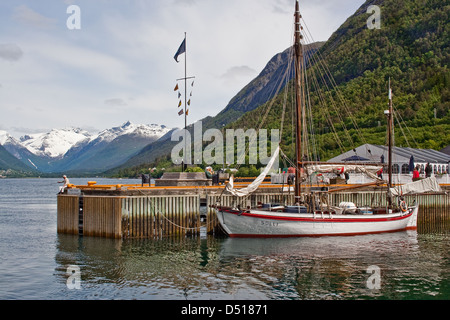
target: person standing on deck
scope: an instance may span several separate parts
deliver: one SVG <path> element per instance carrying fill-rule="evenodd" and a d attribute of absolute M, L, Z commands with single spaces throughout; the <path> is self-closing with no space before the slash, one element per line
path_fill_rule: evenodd
<path fill-rule="evenodd" d="M 379 168 L 381 169 L 376 172 L 378 173 L 376 173 L 379 179 L 383 179 L 383 168 Z"/>
<path fill-rule="evenodd" d="M 63 187 L 62 185 L 59 189 L 59 194 L 62 194 L 69 184 L 70 183 L 69 180 L 66 175 L 63 175 L 63 181 L 59 181 L 58 183 L 63 183 Z"/>
<path fill-rule="evenodd" d="M 432 169 L 432 165 L 431 167 L 430 163 L 427 163 L 425 170 L 426 178 L 431 177 Z"/>

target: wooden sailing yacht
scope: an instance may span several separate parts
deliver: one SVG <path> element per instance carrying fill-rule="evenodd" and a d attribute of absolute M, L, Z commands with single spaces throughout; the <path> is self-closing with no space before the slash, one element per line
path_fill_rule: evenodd
<path fill-rule="evenodd" d="M 310 163 L 303 161 L 302 138 L 302 128 L 304 124 L 305 111 L 304 106 L 305 96 L 302 73 L 305 67 L 303 58 L 301 17 L 297 0 L 295 10 L 295 37 L 294 42 L 296 114 L 295 124 L 296 132 L 295 204 L 288 206 L 276 206 L 270 205 L 244 209 L 222 206 L 218 203 L 215 208 L 219 222 L 225 232 L 231 237 L 290 237 L 313 236 L 336 236 L 391 232 L 409 229 L 415 229 L 417 225 L 418 205 L 408 206 L 403 200 L 394 206 L 392 199 L 392 175 L 390 170 L 387 192 L 388 205 L 382 208 L 359 208 L 352 203 L 342 203 L 337 207 L 327 206 L 327 211 L 307 200 L 308 196 L 308 190 L 302 188 L 302 175 L 318 171 L 331 172 L 338 167 L 366 173 L 375 176 L 372 172 L 380 168 L 354 165 L 341 165 Z M 226 188 L 228 192 L 238 197 L 244 197 L 256 190 L 281 152 L 278 146 L 268 165 L 258 178 L 246 188 L 235 190 L 232 177 Z M 392 129 L 392 102 L 391 91 L 389 91 L 390 108 L 386 112 L 389 123 L 388 127 L 390 133 Z M 389 135 L 389 146 L 392 150 L 392 137 Z M 389 153 L 389 161 L 392 162 L 392 153 Z"/>

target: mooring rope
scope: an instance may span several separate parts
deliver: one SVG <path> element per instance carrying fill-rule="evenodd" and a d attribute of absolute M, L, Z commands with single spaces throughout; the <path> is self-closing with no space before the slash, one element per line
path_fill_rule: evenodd
<path fill-rule="evenodd" d="M 195 231 L 200 230 L 201 226 L 199 227 L 192 228 L 188 227 L 184 227 L 177 224 L 168 219 L 164 214 L 158 211 L 158 214 L 163 215 L 161 216 L 170 223 L 175 226 L 181 229 L 187 230 L 191 230 Z"/>
<path fill-rule="evenodd" d="M 177 224 L 172 221 L 166 217 L 164 213 L 162 213 L 159 211 L 156 212 L 159 214 L 166 220 L 170 223 L 178 228 L 185 230 L 196 231 L 201 229 L 202 227 L 203 226 L 197 227 L 193 227 L 195 228 L 189 227 L 185 227 Z M 150 200 L 151 198 L 151 196 L 150 196 L 139 189 L 135 189 L 138 191 L 143 195 L 145 196 L 145 198 Z M 204 226 L 208 229 L 209 226 L 213 224 L 213 221 L 207 221 L 206 225 Z"/>

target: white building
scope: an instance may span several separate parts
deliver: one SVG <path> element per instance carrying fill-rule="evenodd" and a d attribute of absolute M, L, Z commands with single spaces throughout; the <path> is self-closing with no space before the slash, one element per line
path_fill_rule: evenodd
<path fill-rule="evenodd" d="M 432 167 L 432 173 L 437 179 L 439 183 L 450 183 L 449 173 L 450 155 L 442 152 L 430 149 L 419 149 L 399 147 L 393 147 L 392 154 L 392 160 L 393 166 L 392 170 L 394 183 L 406 183 L 411 182 L 412 176 L 412 169 L 419 164 L 421 177 L 425 177 L 425 168 L 428 162 Z M 369 144 L 365 144 L 331 159 L 327 162 L 341 163 L 350 162 L 364 163 L 373 162 L 387 164 L 389 155 L 387 146 Z M 350 183 L 364 183 L 370 181 L 365 178 L 363 182 L 358 175 L 351 175 Z M 385 175 L 383 178 L 386 179 Z"/>

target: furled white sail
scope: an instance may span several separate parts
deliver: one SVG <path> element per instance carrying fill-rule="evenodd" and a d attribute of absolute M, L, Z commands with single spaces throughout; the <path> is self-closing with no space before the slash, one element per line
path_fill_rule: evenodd
<path fill-rule="evenodd" d="M 392 195 L 397 196 L 405 195 L 410 194 L 418 194 L 428 192 L 443 192 L 440 186 L 435 177 L 432 177 L 399 186 L 390 189 Z"/>
<path fill-rule="evenodd" d="M 379 166 L 375 166 L 371 165 L 370 166 L 360 165 L 351 165 L 345 164 L 341 165 L 331 164 L 322 164 L 318 165 L 308 165 L 306 168 L 308 176 L 316 172 L 323 173 L 329 173 L 342 174 L 346 172 L 351 172 L 362 173 L 373 179 L 379 180 L 378 176 L 375 174 L 383 167 Z"/>
<path fill-rule="evenodd" d="M 248 195 L 255 191 L 260 185 L 262 183 L 272 167 L 274 163 L 278 158 L 279 152 L 280 150 L 278 146 L 277 148 L 272 156 L 272 157 L 267 165 L 264 170 L 251 184 L 244 188 L 239 189 L 235 189 L 234 186 L 234 178 L 232 175 L 226 187 L 226 190 L 230 192 L 232 194 L 239 197 L 243 197 Z"/>

